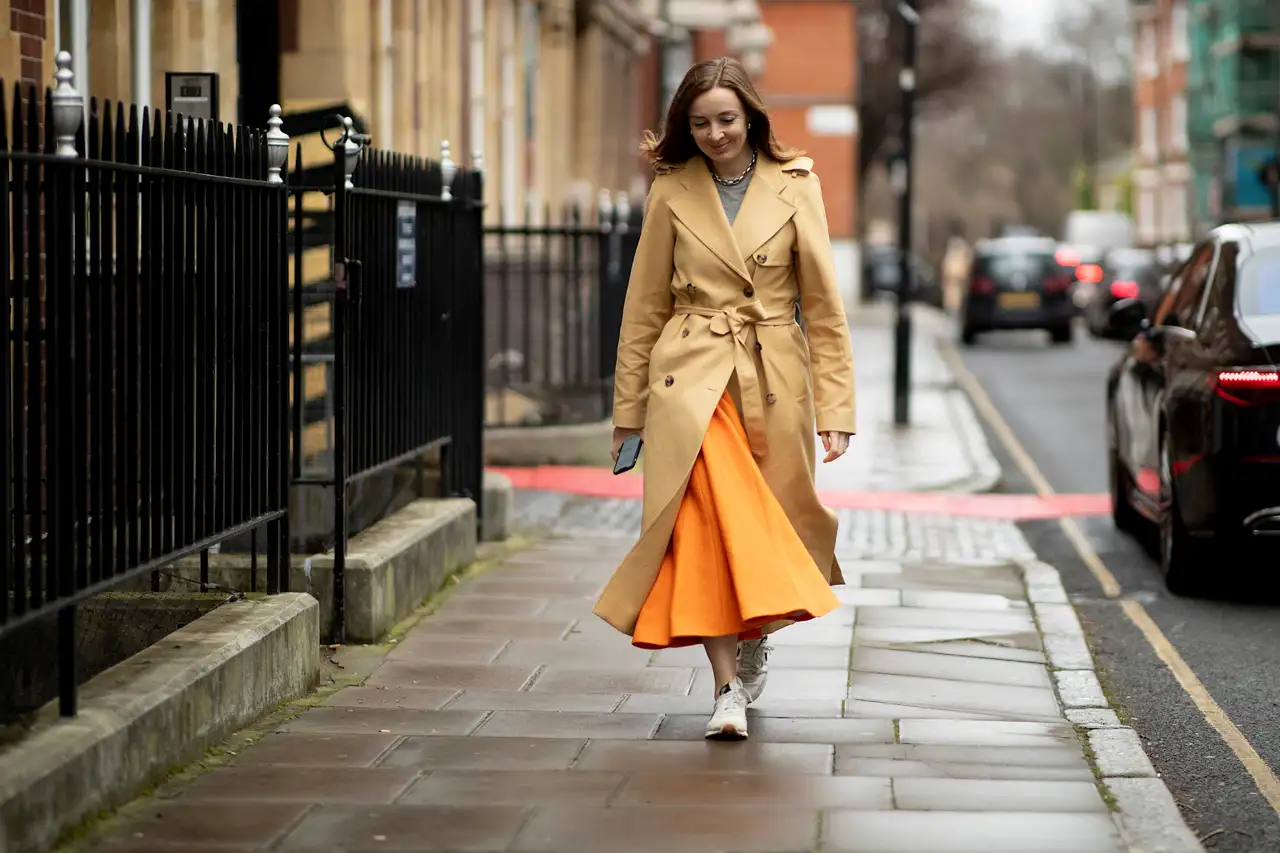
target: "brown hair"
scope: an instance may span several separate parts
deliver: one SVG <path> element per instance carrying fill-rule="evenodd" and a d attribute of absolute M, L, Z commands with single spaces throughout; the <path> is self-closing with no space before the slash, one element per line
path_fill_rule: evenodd
<path fill-rule="evenodd" d="M 648 129 L 644 134 L 641 152 L 648 157 L 657 172 L 667 172 L 679 167 L 700 153 L 689 126 L 689 116 L 693 102 L 708 91 L 721 87 L 733 90 L 743 105 L 749 125 L 747 143 L 778 162 L 786 162 L 801 155 L 803 151 L 782 146 L 774 136 L 768 113 L 746 70 L 736 58 L 723 57 L 697 63 L 688 70 L 672 99 L 661 138 Z"/>

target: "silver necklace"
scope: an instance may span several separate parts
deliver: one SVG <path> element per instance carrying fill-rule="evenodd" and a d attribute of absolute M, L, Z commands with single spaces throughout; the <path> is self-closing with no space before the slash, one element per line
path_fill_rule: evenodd
<path fill-rule="evenodd" d="M 741 183 L 748 175 L 752 170 L 757 160 L 757 151 L 753 148 L 751 159 L 745 170 L 737 177 L 728 179 L 720 177 L 712 168 L 712 175 L 715 181 L 721 185 L 726 186 L 732 186 Z"/>

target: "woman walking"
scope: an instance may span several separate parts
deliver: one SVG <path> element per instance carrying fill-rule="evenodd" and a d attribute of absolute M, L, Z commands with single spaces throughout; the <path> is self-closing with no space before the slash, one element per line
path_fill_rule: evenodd
<path fill-rule="evenodd" d="M 656 169 L 625 302 L 616 363 L 613 455 L 628 436 L 639 432 L 645 440 L 643 533 L 598 600 L 594 612 L 645 649 L 703 644 L 715 677 L 714 711 L 706 729 L 707 738 L 746 739 L 746 706 L 760 696 L 767 674 L 767 634 L 798 621 L 820 617 L 839 605 L 829 586 L 843 582 L 834 553 L 836 518 L 820 504 L 814 485 L 815 426 L 830 463 L 844 454 L 854 427 L 853 365 L 849 331 L 837 286 L 821 190 L 810 159 L 777 143 L 763 105 L 742 65 L 733 59 L 717 59 L 692 66 L 674 96 L 661 140 L 646 132 L 644 149 Z"/>

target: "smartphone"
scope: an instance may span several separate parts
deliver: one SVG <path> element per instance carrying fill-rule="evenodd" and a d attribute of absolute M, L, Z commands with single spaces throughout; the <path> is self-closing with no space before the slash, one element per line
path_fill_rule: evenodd
<path fill-rule="evenodd" d="M 634 468 L 638 461 L 643 442 L 638 434 L 632 434 L 625 439 L 621 447 L 612 472 L 616 475 L 624 473 Z"/>

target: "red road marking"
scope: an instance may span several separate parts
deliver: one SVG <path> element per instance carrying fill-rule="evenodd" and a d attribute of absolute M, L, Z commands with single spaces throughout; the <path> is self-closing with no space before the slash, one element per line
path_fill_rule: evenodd
<path fill-rule="evenodd" d="M 1077 516 L 1107 515 L 1110 511 L 1109 496 L 1105 494 L 1062 494 L 1045 498 L 1031 494 L 959 494 L 935 492 L 862 492 L 824 491 L 819 494 L 826 506 L 836 509 L 879 510 L 900 512 L 947 515 L 1019 521 Z M 565 466 L 543 466 L 532 468 L 495 468 L 491 469 L 508 477 L 516 489 L 548 491 L 603 498 L 640 499 L 643 495 L 643 479 L 638 473 L 631 473 L 615 476 L 609 469 Z"/>

